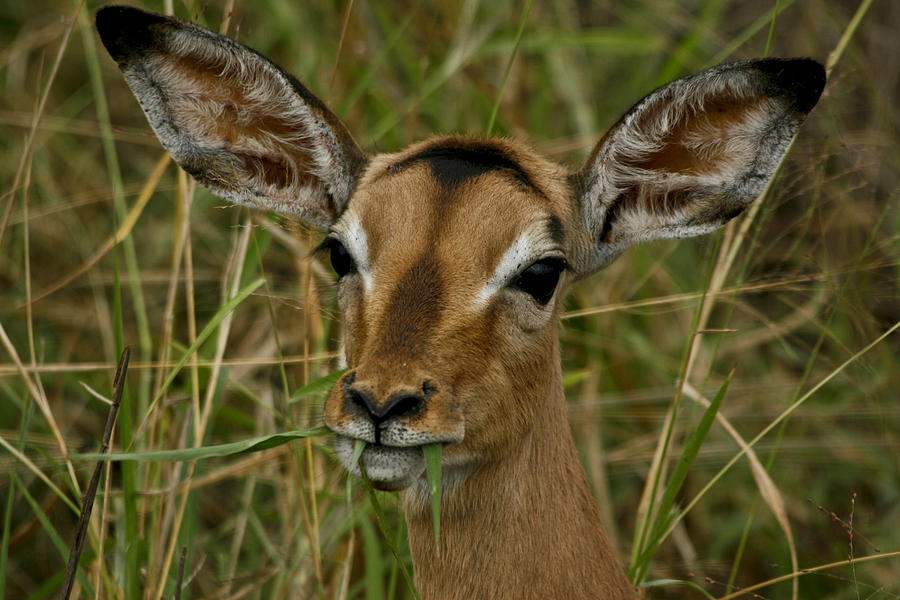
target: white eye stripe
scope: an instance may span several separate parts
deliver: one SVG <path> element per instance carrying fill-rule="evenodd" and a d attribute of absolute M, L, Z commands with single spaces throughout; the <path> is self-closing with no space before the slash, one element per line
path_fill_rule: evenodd
<path fill-rule="evenodd" d="M 557 245 L 552 243 L 545 228 L 542 224 L 536 227 L 531 227 L 520 234 L 504 253 L 490 278 L 476 296 L 475 302 L 478 307 L 483 307 L 497 293 L 508 284 L 513 277 L 535 261 L 551 253 L 561 254 Z"/>
<path fill-rule="evenodd" d="M 372 278 L 369 260 L 367 237 L 359 217 L 354 212 L 346 215 L 333 229 L 333 233 L 339 237 L 356 265 L 357 273 L 362 277 L 365 291 L 370 292 L 372 288 Z"/>
<path fill-rule="evenodd" d="M 521 234 L 505 252 L 501 258 L 493 274 L 477 295 L 476 302 L 479 306 L 483 306 L 505 285 L 509 278 L 519 271 L 532 256 L 532 245 L 527 231 Z"/>

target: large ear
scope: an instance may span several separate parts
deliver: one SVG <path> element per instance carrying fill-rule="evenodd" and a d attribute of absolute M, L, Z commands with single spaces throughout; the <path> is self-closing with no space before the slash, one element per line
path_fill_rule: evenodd
<path fill-rule="evenodd" d="M 125 79 L 140 103 L 156 135 L 178 164 L 217 194 L 232 202 L 289 214 L 319 226 L 328 227 L 344 210 L 367 159 L 346 129 L 328 108 L 298 81 L 254 51 L 230 39 L 173 18 L 119 6 L 109 6 L 97 12 L 96 25 L 104 45 L 123 71 Z"/>
<path fill-rule="evenodd" d="M 607 265 L 631 244 L 659 238 L 693 236 L 712 231 L 743 211 L 764 189 L 778 167 L 796 131 L 819 98 L 825 83 L 824 67 L 810 59 L 761 59 L 722 65 L 673 82 L 654 91 L 628 111 L 597 144 L 583 169 L 574 176 L 580 211 L 586 229 L 585 244 L 576 260 L 575 271 L 581 278 Z"/>

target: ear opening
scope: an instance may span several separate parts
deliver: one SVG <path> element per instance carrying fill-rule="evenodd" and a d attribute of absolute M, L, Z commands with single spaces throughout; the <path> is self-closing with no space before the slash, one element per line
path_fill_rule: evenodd
<path fill-rule="evenodd" d="M 595 147 L 584 168 L 574 176 L 581 213 L 590 243 L 575 267 L 581 277 L 608 265 L 626 248 L 638 242 L 667 237 L 686 237 L 708 233 L 739 214 L 763 191 L 777 169 L 795 133 L 820 96 L 825 81 L 824 68 L 812 59 L 766 59 L 725 64 L 671 83 L 656 90 L 630 109 Z"/>
<path fill-rule="evenodd" d="M 173 18 L 115 5 L 98 11 L 96 21 L 102 41 L 123 72 L 158 138 L 181 166 L 211 190 L 229 201 L 291 215 L 326 228 L 343 212 L 367 159 L 342 123 L 314 94 L 268 59 L 230 39 Z"/>

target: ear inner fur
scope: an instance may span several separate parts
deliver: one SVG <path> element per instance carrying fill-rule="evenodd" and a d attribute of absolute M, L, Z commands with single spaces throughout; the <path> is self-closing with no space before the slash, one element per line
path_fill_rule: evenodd
<path fill-rule="evenodd" d="M 299 82 L 259 54 L 227 38 L 177 20 L 124 7 L 108 7 L 98 12 L 97 25 L 104 44 L 118 63 L 156 133 L 178 163 L 215 192 L 236 203 L 269 209 L 296 216 L 324 228 L 332 224 L 345 208 L 367 159 L 344 127 L 325 105 Z"/>
<path fill-rule="evenodd" d="M 764 59 L 725 64 L 663 86 L 634 106 L 598 143 L 580 174 L 573 180 L 579 191 L 579 203 L 590 241 L 576 269 L 581 278 L 604 266 L 632 244 L 661 237 L 685 237 L 705 233 L 720 226 L 741 212 L 763 189 L 774 174 L 793 136 L 824 87 L 824 69 L 810 59 Z"/>

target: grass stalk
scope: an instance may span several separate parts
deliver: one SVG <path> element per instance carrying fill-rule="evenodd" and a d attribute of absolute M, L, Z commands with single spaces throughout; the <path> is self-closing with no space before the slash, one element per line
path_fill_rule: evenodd
<path fill-rule="evenodd" d="M 154 411 L 162 396 L 183 367 L 191 357 L 228 315 L 234 310 L 265 282 L 261 278 L 245 286 L 239 293 L 228 301 L 210 320 L 188 349 L 170 370 L 161 387 L 157 392 L 149 405 L 146 413 L 136 431 L 135 437 L 139 437 L 143 429 L 147 426 L 149 417 Z"/>
<path fill-rule="evenodd" d="M 8 572 L 9 547 L 11 527 L 13 512 L 13 505 L 19 480 L 17 470 L 14 466 L 10 471 L 9 487 L 3 513 L 2 535 L 0 535 L 0 600 L 5 600 L 6 594 L 6 580 Z M 34 402 L 28 402 L 27 396 L 24 401 L 25 408 L 22 412 L 19 425 L 19 438 L 16 449 L 20 455 L 24 456 L 26 444 L 34 411 Z"/>
<path fill-rule="evenodd" d="M 429 485 L 429 491 L 431 499 L 433 524 L 434 528 L 436 553 L 440 556 L 440 526 L 441 504 L 441 485 L 442 481 L 441 468 L 441 451 L 442 449 L 440 444 L 427 444 L 422 448 L 425 461 L 427 478 Z"/>
<path fill-rule="evenodd" d="M 17 486 L 27 504 L 43 530 L 60 556 L 66 561 L 68 560 L 69 550 L 62 538 L 57 529 L 45 513 L 43 509 L 28 489 L 28 486 L 22 484 L 17 477 Z M 85 589 L 87 596 L 95 596 L 95 592 L 93 587 L 81 571 L 77 571 L 76 575 L 80 584 Z"/>
<path fill-rule="evenodd" d="M 663 492 L 652 522 L 646 529 L 649 533 L 645 538 L 642 551 L 633 567 L 632 581 L 639 584 L 645 580 L 653 557 L 662 541 L 662 534 L 674 514 L 675 499 L 686 479 L 688 472 L 703 444 L 716 417 L 734 373 L 732 370 L 699 421 L 694 431 L 688 438 Z"/>
<path fill-rule="evenodd" d="M 830 75 L 832 71 L 842 56 L 852 38 L 857 31 L 864 17 L 873 4 L 872 0 L 862 0 L 835 47 L 828 56 L 825 64 L 826 74 Z"/>
<path fill-rule="evenodd" d="M 775 26 L 780 6 L 781 0 L 775 0 L 775 5 L 773 10 L 768 34 L 763 54 L 763 57 L 768 57 L 774 36 Z"/>
<path fill-rule="evenodd" d="M 781 582 L 799 578 L 806 575 L 823 572 L 845 566 L 854 566 L 873 561 L 884 560 L 896 558 L 900 558 L 900 551 L 882 553 L 861 557 L 856 557 L 842 560 L 807 568 L 774 578 L 755 584 L 741 588 L 740 590 L 727 594 L 718 598 L 718 600 L 733 600 L 753 594 L 758 590 L 764 589 Z"/>
<path fill-rule="evenodd" d="M 707 272 L 706 285 L 697 307 L 691 329 L 692 333 L 687 342 L 675 391 L 675 395 L 669 407 L 659 436 L 648 476 L 638 508 L 638 517 L 629 570 L 629 576 L 634 584 L 639 584 L 641 580 L 637 579 L 642 569 L 642 556 L 646 549 L 652 524 L 656 518 L 656 504 L 660 487 L 666 476 L 668 452 L 675 428 L 677 415 L 684 387 L 689 377 L 695 354 L 695 347 L 701 330 L 705 328 L 704 313 L 708 314 L 707 309 L 709 298 L 706 292 L 710 287 L 716 269 L 712 268 Z M 719 256 L 719 252 L 722 236 L 718 237 L 714 256 Z"/>
<path fill-rule="evenodd" d="M 77 14 L 83 37 L 83 47 L 85 55 L 85 63 L 101 135 L 100 139 L 102 146 L 113 199 L 113 222 L 127 223 L 129 217 L 134 211 L 129 212 L 126 207 L 119 159 L 114 140 L 113 130 L 108 107 L 92 25 L 86 12 L 80 9 Z M 139 344 L 139 357 L 144 360 L 152 360 L 152 339 L 146 305 L 141 284 L 142 279 L 138 265 L 136 249 L 132 237 L 126 234 L 120 238 L 122 245 L 122 253 L 129 278 L 129 286 Z M 140 409 L 147 402 L 150 381 L 149 373 L 141 377 L 138 398 Z M 116 228 L 117 233 L 122 230 Z"/>
<path fill-rule="evenodd" d="M 531 10 L 532 0 L 527 0 L 520 20 L 518 29 L 516 33 L 513 48 L 508 58 L 506 66 L 493 104 L 485 131 L 485 135 L 489 136 L 492 134 L 507 81 L 517 54 L 524 30 Z"/>
<path fill-rule="evenodd" d="M 2 324 L 0 322 L 0 340 L 14 364 L 33 399 L 40 410 L 55 440 L 70 481 L 76 494 L 80 495 L 76 475 L 69 456 L 68 448 L 52 410 L 46 397 L 27 373 L 19 355 Z M 4 440 L 3 444 L 12 449 Z M 68 499 L 63 494 L 60 499 Z"/>
<path fill-rule="evenodd" d="M 823 378 L 805 394 L 787 408 L 775 419 L 747 443 L 747 448 L 752 448 L 785 419 L 792 414 L 809 399 L 834 378 L 861 357 L 889 337 L 900 328 L 900 320 L 862 349 L 858 351 Z M 668 537 L 677 525 L 718 481 L 739 459 L 743 457 L 747 450 L 743 448 L 727 462 L 694 497 L 675 518 L 663 534 L 663 538 Z"/>

